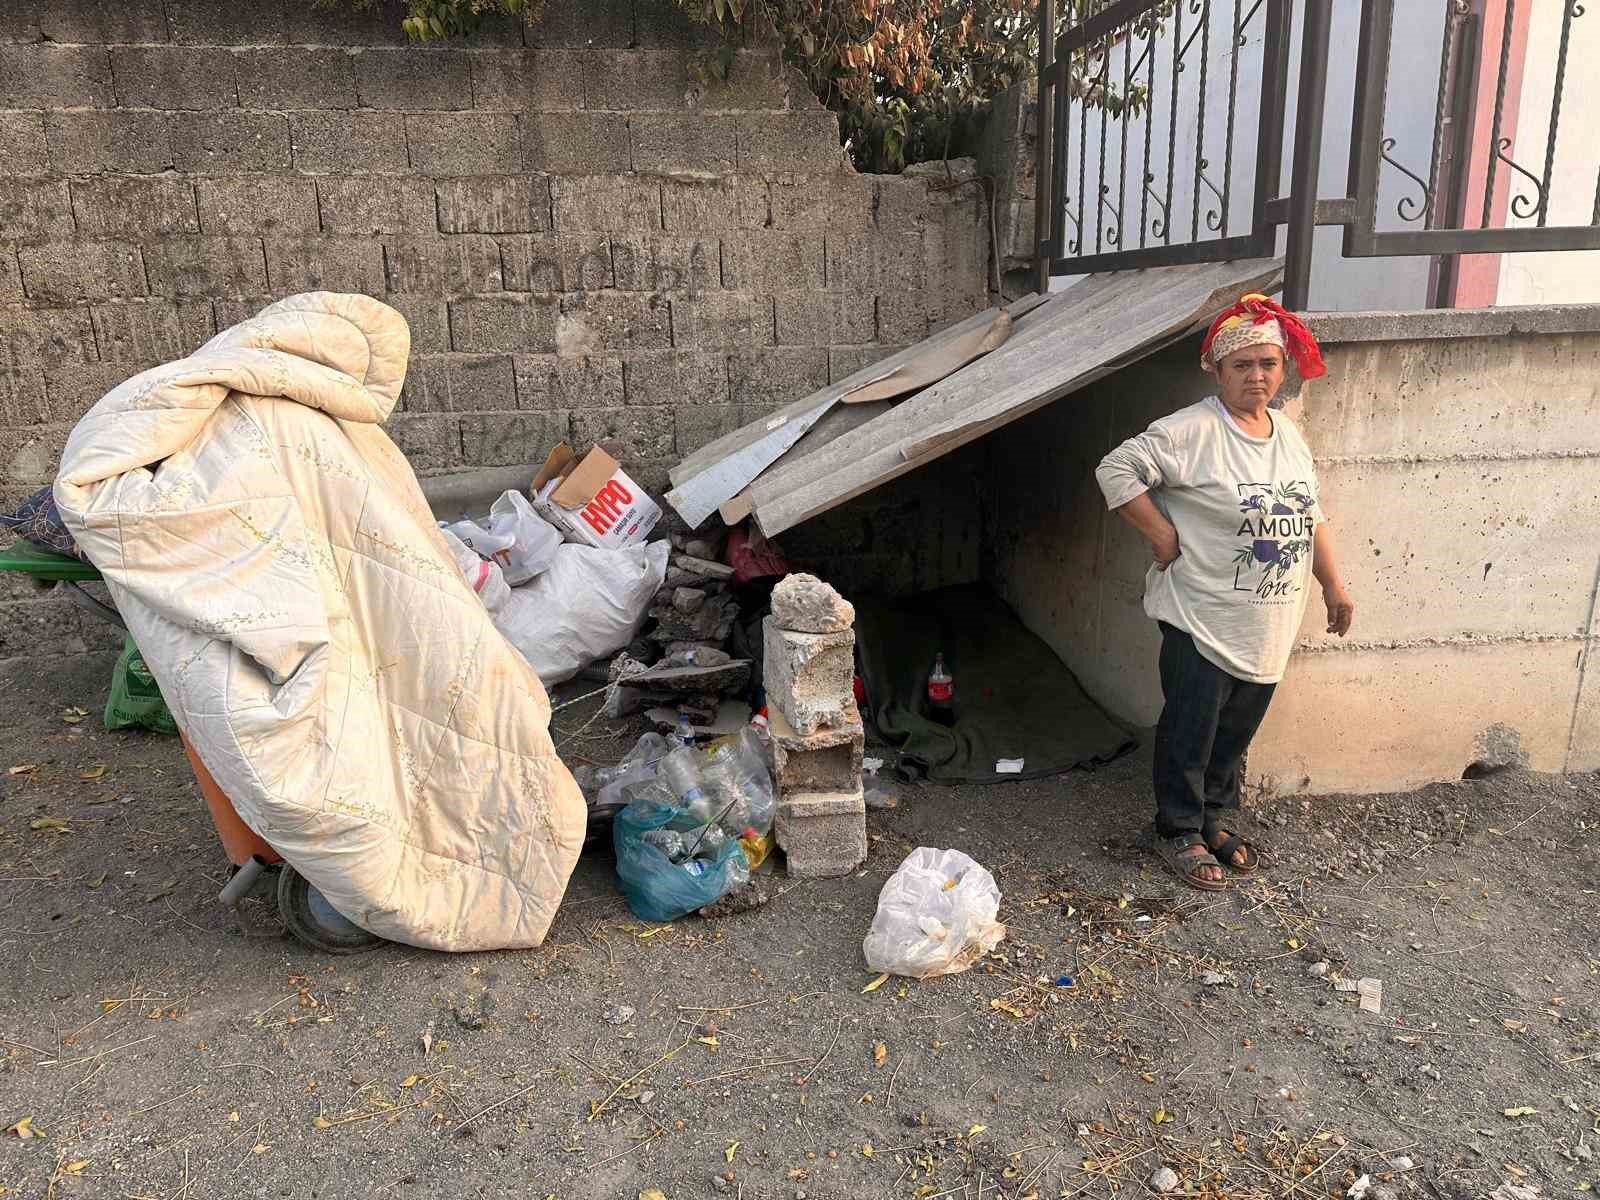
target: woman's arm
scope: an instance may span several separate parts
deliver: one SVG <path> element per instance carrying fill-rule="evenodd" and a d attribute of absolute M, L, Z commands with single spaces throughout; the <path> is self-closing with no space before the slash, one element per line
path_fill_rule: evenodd
<path fill-rule="evenodd" d="M 1144 537 L 1150 543 L 1158 569 L 1165 570 L 1180 556 L 1181 550 L 1177 530 L 1155 504 L 1147 491 L 1113 510 Z"/>
<path fill-rule="evenodd" d="M 1352 626 L 1355 604 L 1341 579 L 1336 560 L 1336 550 L 1328 522 L 1320 522 L 1315 529 L 1313 539 L 1313 574 L 1321 585 L 1328 616 L 1327 631 L 1344 638 Z"/>

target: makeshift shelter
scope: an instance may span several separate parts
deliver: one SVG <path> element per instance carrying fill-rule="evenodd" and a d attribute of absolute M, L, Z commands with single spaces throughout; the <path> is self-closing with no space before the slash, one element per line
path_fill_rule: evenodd
<path fill-rule="evenodd" d="M 1267 259 L 1094 275 L 1066 292 L 1022 299 L 985 311 L 703 447 L 673 468 L 667 500 L 692 527 L 750 520 L 763 535 L 781 538 L 790 557 L 814 562 L 857 600 L 872 712 L 880 727 L 939 778 L 977 781 L 1046 774 L 1107 761 L 1133 744 L 1124 728 L 1105 715 L 1108 697 L 1086 695 L 1058 656 L 1062 645 L 1056 622 L 1033 622 L 1038 602 L 1006 605 L 1030 579 L 1028 533 L 1040 515 L 1019 510 L 1054 505 L 1053 523 L 1075 519 L 1062 506 L 1099 505 L 1098 494 L 1063 495 L 1048 457 L 1031 456 L 1030 475 L 1018 476 L 1018 454 L 999 447 L 1025 437 L 1016 424 L 1120 369 L 1198 331 L 1244 291 L 1273 291 L 1281 278 L 1281 261 Z M 911 578 L 883 566 L 882 547 L 851 552 L 852 523 L 919 541 L 935 564 Z M 953 730 L 930 720 L 919 687 L 938 650 L 955 669 L 960 715 Z M 873 517 L 870 498 L 905 476 L 920 492 L 915 519 Z M 1109 429 L 1085 429 L 1080 450 L 1096 458 L 1111 446 Z M 808 536 L 808 528 L 831 521 L 833 538 Z M 866 516 L 857 524 L 848 515 L 864 505 Z"/>

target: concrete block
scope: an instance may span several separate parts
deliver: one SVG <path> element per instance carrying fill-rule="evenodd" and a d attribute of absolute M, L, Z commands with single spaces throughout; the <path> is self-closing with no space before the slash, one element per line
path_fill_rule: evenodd
<path fill-rule="evenodd" d="M 540 234 L 498 238 L 507 290 L 548 292 L 597 290 L 614 286 L 610 241 L 603 234 L 573 233 L 569 234 Z"/>
<path fill-rule="evenodd" d="M 534 296 L 452 300 L 449 304 L 452 346 L 455 351 L 477 353 L 525 352 L 555 351 L 558 308 L 556 300 Z"/>
<path fill-rule="evenodd" d="M 570 294 L 563 298 L 557 334 L 558 348 L 562 354 L 591 354 L 608 350 L 661 349 L 672 346 L 672 324 L 669 301 L 656 296 L 610 291 Z"/>
<path fill-rule="evenodd" d="M 40 367 L 0 367 L 0 426 L 41 424 L 54 419 L 65 421 L 75 418 L 52 418 L 50 406 L 47 396 L 44 372 Z"/>
<path fill-rule="evenodd" d="M 612 256 L 615 269 L 615 286 L 623 290 L 698 295 L 706 289 L 722 287 L 721 252 L 717 240 L 636 234 L 611 238 Z"/>
<path fill-rule="evenodd" d="M 469 175 L 513 171 L 522 160 L 520 131 L 516 115 L 494 113 L 438 113 L 405 116 L 405 130 L 410 164 L 413 170 L 432 175 Z"/>
<path fill-rule="evenodd" d="M 585 108 L 584 53 L 572 50 L 477 51 L 470 55 L 473 101 L 473 108 L 482 111 L 505 111 L 522 113 L 575 111 Z"/>
<path fill-rule="evenodd" d="M 693 407 L 679 408 L 675 414 L 676 445 L 679 456 L 687 455 L 740 428 L 744 423 L 745 408 L 733 405 L 696 403 Z"/>
<path fill-rule="evenodd" d="M 843 632 L 852 628 L 855 614 L 853 606 L 828 584 L 813 575 L 801 573 L 787 575 L 774 589 L 771 598 L 771 613 L 774 624 L 782 631 L 819 634 Z"/>
<path fill-rule="evenodd" d="M 761 229 L 768 225 L 769 207 L 767 184 L 760 178 L 749 176 L 726 176 L 713 179 L 666 179 L 661 182 L 660 205 L 664 226 L 669 232 L 698 235 L 736 229 Z"/>
<path fill-rule="evenodd" d="M 741 172 L 764 173 L 785 172 L 850 173 L 842 147 L 836 114 L 828 110 L 785 112 L 741 116 L 738 122 L 738 167 Z"/>
<path fill-rule="evenodd" d="M 24 299 L 25 294 L 22 282 L 20 267 L 15 250 L 8 246 L 0 247 L 0 301 L 13 302 Z"/>
<path fill-rule="evenodd" d="M 632 4 L 597 4 L 590 0 L 545 0 L 536 19 L 529 19 L 523 31 L 527 46 L 541 48 L 618 48 L 632 45 L 634 38 L 634 13 Z"/>
<path fill-rule="evenodd" d="M 92 362 L 98 359 L 89 312 L 85 307 L 55 308 L 26 307 L 19 305 L 0 305 L 0 365 L 43 365 L 47 367 L 70 362 Z"/>
<path fill-rule="evenodd" d="M 798 399 L 828 385 L 828 352 L 824 347 L 784 346 L 752 351 L 741 351 L 728 354 L 728 370 L 731 400 L 736 404 L 775 407 Z"/>
<path fill-rule="evenodd" d="M 592 110 L 638 113 L 657 111 L 682 111 L 690 107 L 694 86 L 690 78 L 689 56 L 681 49 L 593 50 L 582 55 L 585 107 Z"/>
<path fill-rule="evenodd" d="M 472 108 L 471 60 L 467 53 L 453 48 L 408 47 L 393 49 L 364 49 L 353 55 L 357 94 L 362 108 L 407 111 L 429 110 L 458 111 Z"/>
<path fill-rule="evenodd" d="M 117 46 L 109 50 L 118 107 L 205 111 L 238 107 L 234 75 L 235 60 L 229 50 L 186 46 Z"/>
<path fill-rule="evenodd" d="M 885 343 L 900 343 L 913 344 L 926 338 L 929 334 L 930 322 L 926 298 L 920 293 L 885 293 L 878 298 L 878 339 Z"/>
<path fill-rule="evenodd" d="M 921 232 L 854 232 L 844 227 L 825 233 L 826 261 L 826 286 L 831 289 L 871 293 L 901 295 L 920 294 L 926 287 L 924 247 Z"/>
<path fill-rule="evenodd" d="M 65 180 L 17 179 L 0 178 L 0 236 L 7 242 L 18 243 L 72 237 L 75 231 L 70 194 Z"/>
<path fill-rule="evenodd" d="M 575 357 L 552 355 L 517 355 L 514 359 L 516 407 L 525 410 L 548 410 L 615 407 L 624 404 L 623 370 L 622 360 L 613 354 Z"/>
<path fill-rule="evenodd" d="M 194 184 L 190 180 L 163 176 L 103 177 L 74 179 L 71 183 L 72 209 L 79 233 L 85 236 L 104 237 L 200 233 Z"/>
<path fill-rule="evenodd" d="M 295 170 L 315 173 L 352 174 L 407 171 L 408 167 L 406 133 L 401 120 L 389 114 L 358 112 L 291 113 L 289 120 Z"/>
<path fill-rule="evenodd" d="M 259 295 L 268 291 L 268 279 L 261 241 L 255 239 L 211 237 L 172 237 L 146 241 L 143 251 L 149 283 L 154 294 L 168 296 L 228 296 Z"/>
<path fill-rule="evenodd" d="M 692 19 L 685 11 L 670 0 L 638 0 L 635 6 L 635 21 L 634 40 L 637 45 L 652 47 L 708 48 L 717 46 L 719 40 L 716 34 L 703 23 Z"/>
<path fill-rule="evenodd" d="M 358 106 L 355 79 L 355 56 L 343 49 L 295 47 L 235 51 L 235 70 L 239 104 L 242 108 L 262 110 L 311 110 L 352 109 Z"/>
<path fill-rule="evenodd" d="M 627 124 L 632 146 L 633 168 L 639 171 L 657 173 L 694 172 L 720 173 L 733 171 L 738 165 L 736 118 L 729 116 L 710 116 L 700 113 L 682 115 L 646 113 L 629 117 Z"/>
<path fill-rule="evenodd" d="M 779 51 L 765 49 L 737 50 L 724 78 L 711 78 L 698 89 L 698 106 L 701 111 L 744 113 L 755 111 L 783 111 L 809 103 L 817 103 L 800 72 L 784 65 Z"/>
<path fill-rule="evenodd" d="M 780 629 L 770 615 L 763 622 L 764 644 L 764 680 L 769 701 L 801 735 L 811 735 L 826 726 L 847 725 L 852 719 L 859 726 L 853 695 L 853 631 L 817 634 L 794 633 Z"/>
<path fill-rule="evenodd" d="M 39 485 L 50 483 L 59 471 L 61 452 L 69 432 L 66 427 L 54 425 L 0 430 L 0 478 L 9 483 L 23 482 Z"/>
<path fill-rule="evenodd" d="M 860 346 L 830 347 L 827 352 L 828 360 L 828 383 L 840 383 L 865 367 L 910 347 L 886 344 Z"/>
<path fill-rule="evenodd" d="M 172 169 L 174 162 L 167 114 L 160 112 L 119 111 L 115 112 L 53 112 L 45 114 L 45 130 L 51 170 L 77 175 L 103 172 L 156 173 Z"/>
<path fill-rule="evenodd" d="M 776 807 L 775 824 L 777 845 L 785 852 L 787 873 L 793 878 L 835 878 L 849 874 L 866 861 L 867 849 L 864 796 L 859 786 L 852 791 L 825 792 L 813 791 L 784 796 Z"/>
<path fill-rule="evenodd" d="M 516 409 L 516 395 L 510 356 L 447 355 L 415 355 L 410 361 L 401 398 L 402 408 L 408 412 L 447 412 L 509 410 Z"/>
<path fill-rule="evenodd" d="M 553 180 L 551 186 L 554 197 L 555 227 L 564 232 L 587 230 L 630 232 L 660 230 L 662 205 L 661 186 L 656 180 L 629 175 L 593 175 L 589 176 L 562 176 Z"/>
<path fill-rule="evenodd" d="M 363 236 L 391 234 L 433 234 L 437 229 L 435 189 L 431 180 L 402 177 L 378 178 L 351 178 L 323 177 L 316 181 L 322 227 L 325 232 Z"/>
<path fill-rule="evenodd" d="M 404 454 L 415 471 L 453 467 L 462 464 L 461 430 L 455 417 L 430 414 L 403 413 L 391 417 L 384 425 L 385 430 Z"/>
<path fill-rule="evenodd" d="M 29 300 L 49 302 L 69 302 L 145 295 L 146 291 L 144 267 L 137 246 L 124 242 L 72 240 L 18 248 L 18 255 L 25 290 Z"/>
<path fill-rule="evenodd" d="M 773 297 L 731 292 L 708 292 L 704 296 L 676 301 L 673 306 L 673 345 L 704 349 L 745 349 L 772 345 L 774 341 Z"/>
<path fill-rule="evenodd" d="M 527 170 L 561 173 L 624 173 L 633 169 L 629 143 L 628 119 L 618 114 L 574 112 L 532 114 L 523 118 L 523 163 Z"/>
<path fill-rule="evenodd" d="M 460 428 L 464 463 L 473 466 L 510 466 L 541 462 L 553 446 L 571 435 L 569 415 L 565 410 L 552 412 L 488 413 L 460 417 Z"/>
<path fill-rule="evenodd" d="M 436 190 L 440 230 L 445 233 L 507 233 L 544 231 L 550 229 L 550 180 L 543 176 L 497 176 L 439 181 Z"/>
<path fill-rule="evenodd" d="M 661 351 L 631 352 L 623 356 L 622 365 L 626 403 L 680 407 L 691 405 L 724 405 L 728 403 L 728 377 L 725 359 L 721 353 L 674 349 Z"/>
<path fill-rule="evenodd" d="M 152 299 L 113 304 L 97 304 L 90 311 L 100 358 L 109 362 L 158 363 L 179 359 L 193 352 L 216 332 L 211 302 L 207 299 L 176 301 Z"/>
<path fill-rule="evenodd" d="M 422 295 L 403 295 L 391 293 L 384 297 L 385 302 L 400 312 L 407 322 L 410 332 L 410 348 L 412 353 L 441 352 L 450 349 L 447 307 L 442 300 Z"/>
<path fill-rule="evenodd" d="M 47 169 L 48 157 L 43 114 L 27 112 L 0 112 L 0 162 L 7 164 L 8 171 L 18 174 L 42 173 Z"/>
<path fill-rule="evenodd" d="M 268 239 L 264 241 L 269 291 L 281 295 L 320 290 L 360 293 L 380 297 L 386 292 L 383 246 L 367 238 L 323 238 Z"/>
<path fill-rule="evenodd" d="M 195 185 L 200 227 L 205 234 L 229 236 L 269 234 L 286 235 L 311 235 L 320 230 L 319 206 L 313 179 L 295 176 L 243 176 L 196 180 Z"/>
<path fill-rule="evenodd" d="M 290 33 L 311 13 L 298 4 L 291 6 L 284 0 L 252 0 L 248 3 L 240 3 L 235 0 L 167 0 L 166 6 L 172 41 L 184 44 L 259 45 L 287 43 Z"/>
<path fill-rule="evenodd" d="M 877 336 L 875 296 L 868 294 L 829 290 L 784 292 L 775 297 L 776 339 L 780 344 L 823 346 L 873 342 Z"/>
<path fill-rule="evenodd" d="M 240 111 L 224 113 L 180 113 L 171 117 L 170 135 L 174 167 L 183 172 L 210 173 L 280 172 L 290 170 L 293 164 L 288 118 L 281 115 Z"/>
<path fill-rule="evenodd" d="M 572 411 L 572 433 L 579 443 L 606 442 L 616 457 L 625 462 L 656 459 L 671 459 L 675 453 L 675 430 L 672 409 L 629 406 L 620 408 L 600 409 L 585 408 Z"/>
<path fill-rule="evenodd" d="M 500 247 L 494 239 L 485 235 L 458 235 L 446 237 L 407 238 L 387 239 L 382 249 L 386 265 L 387 288 L 392 292 L 413 293 L 440 296 L 456 296 L 503 291 Z"/>
<path fill-rule="evenodd" d="M 163 42 L 167 40 L 168 30 L 164 5 L 161 0 L 60 0 L 54 3 L 29 5 L 37 22 L 39 35 L 47 41 L 59 44 L 115 44 Z"/>
<path fill-rule="evenodd" d="M 58 109 L 78 107 L 108 108 L 116 104 L 109 54 L 102 45 L 61 46 L 40 43 L 23 45 L 0 45 L 0 109 Z"/>
<path fill-rule="evenodd" d="M 840 172 L 828 175 L 824 182 L 813 175 L 776 175 L 770 181 L 772 227 L 781 230 L 836 231 L 869 230 L 873 227 L 876 194 L 871 177 Z"/>
<path fill-rule="evenodd" d="M 44 375 L 51 420 L 66 423 L 74 423 L 106 394 L 121 383 L 169 358 L 85 363 L 67 363 L 45 370 Z"/>
<path fill-rule="evenodd" d="M 824 247 L 822 238 L 816 235 L 772 230 L 731 231 L 722 238 L 723 285 L 731 289 L 750 292 L 775 292 L 802 289 L 821 289 L 824 285 Z"/>

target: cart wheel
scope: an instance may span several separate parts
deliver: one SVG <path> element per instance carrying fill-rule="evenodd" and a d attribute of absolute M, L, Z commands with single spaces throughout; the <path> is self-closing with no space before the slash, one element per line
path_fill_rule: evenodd
<path fill-rule="evenodd" d="M 304 944 L 329 954 L 341 955 L 358 953 L 372 949 L 385 940 L 352 923 L 329 904 L 322 894 L 288 864 L 280 869 L 277 892 L 279 913 L 290 933 Z"/>

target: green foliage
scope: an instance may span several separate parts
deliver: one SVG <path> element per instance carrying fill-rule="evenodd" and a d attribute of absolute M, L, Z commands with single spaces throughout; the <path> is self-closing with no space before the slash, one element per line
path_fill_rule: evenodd
<path fill-rule="evenodd" d="M 693 56 L 689 71 L 703 86 L 727 77 L 736 62 L 734 48 L 758 37 L 776 36 L 787 62 L 800 71 L 821 101 L 837 113 L 855 164 L 860 170 L 894 174 L 911 162 L 974 153 L 993 98 L 1032 72 L 1039 46 L 1038 0 L 670 0 L 689 16 L 722 33 L 721 47 Z M 1117 35 L 1150 39 L 1176 0 L 1166 0 L 1107 41 L 1074 56 L 1069 85 L 1077 96 L 1113 112 L 1138 112 L 1144 101 L 1142 86 L 1118 92 L 1109 81 L 1107 49 Z M 486 12 L 538 17 L 545 0 L 407 0 L 406 34 L 419 43 L 475 32 Z M 1102 11 L 1113 0 L 1079 0 L 1079 18 Z M 322 4 L 370 5 L 375 0 L 314 0 Z M 1053 33 L 1058 36 L 1067 23 L 1061 16 Z"/>

